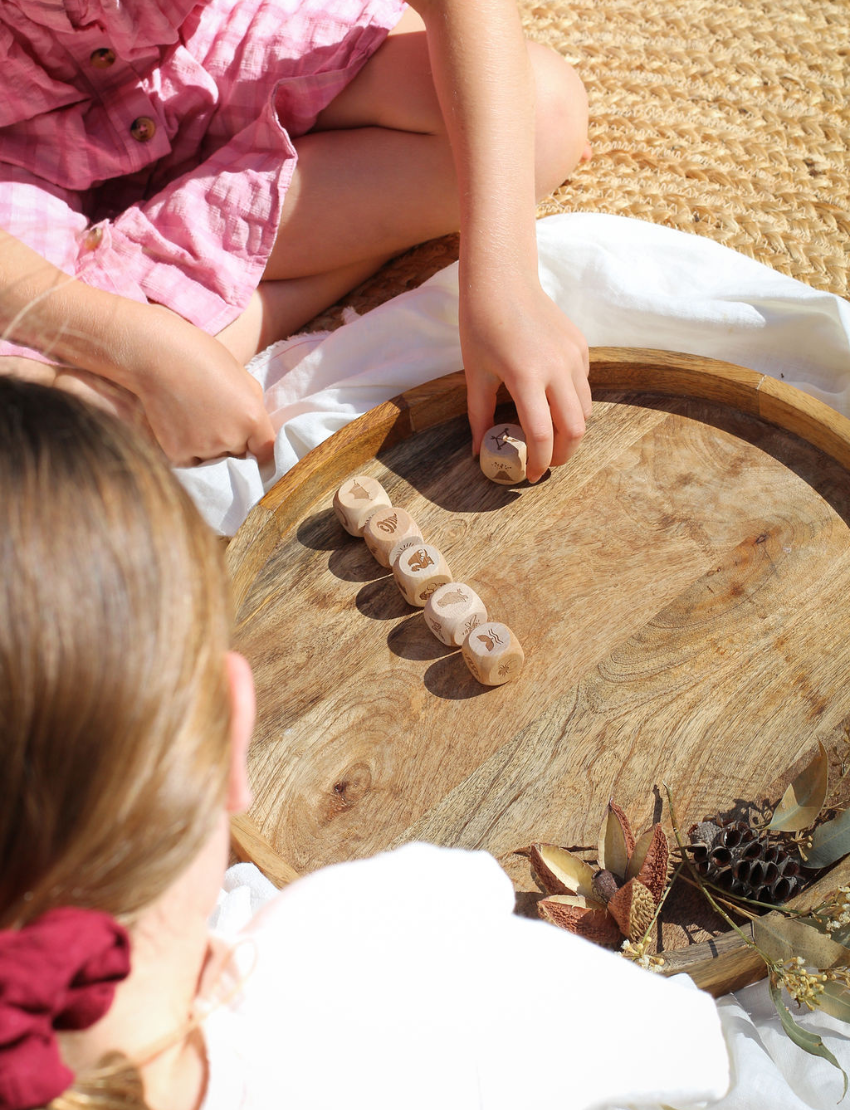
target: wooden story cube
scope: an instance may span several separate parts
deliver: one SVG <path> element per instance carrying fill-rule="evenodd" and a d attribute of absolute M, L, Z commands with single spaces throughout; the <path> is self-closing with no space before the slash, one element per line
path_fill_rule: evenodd
<path fill-rule="evenodd" d="M 405 510 L 391 506 L 380 508 L 369 516 L 363 531 L 363 538 L 370 552 L 383 567 L 390 567 L 389 555 L 400 541 L 410 536 L 421 536 L 421 531 L 417 523 Z"/>
<path fill-rule="evenodd" d="M 416 534 L 407 536 L 397 542 L 390 552 L 388 557 L 390 568 L 394 567 L 401 554 L 412 546 L 417 545 L 422 545 L 425 541 L 421 535 Z"/>
<path fill-rule="evenodd" d="M 401 592 L 408 604 L 420 607 L 424 607 L 431 596 L 439 587 L 451 580 L 451 573 L 443 555 L 435 546 L 423 543 L 413 545 L 402 552 L 393 564 L 393 574 Z"/>
<path fill-rule="evenodd" d="M 363 475 L 356 475 L 341 485 L 333 498 L 333 510 L 340 523 L 347 532 L 353 536 L 362 537 L 365 525 L 370 515 L 379 507 L 391 507 L 391 502 L 385 490 L 376 479 Z"/>
<path fill-rule="evenodd" d="M 463 658 L 475 679 L 484 685 L 494 686 L 502 684 L 514 678 L 521 672 L 524 662 L 524 653 L 519 642 L 513 633 L 506 625 L 495 622 L 485 622 L 474 629 L 467 635 L 462 648 Z"/>
<path fill-rule="evenodd" d="M 486 477 L 499 484 L 517 484 L 526 478 L 527 450 L 525 436 L 520 426 L 513 424 L 499 424 L 489 429 L 482 440 L 479 459 L 481 468 Z"/>
<path fill-rule="evenodd" d="M 449 582 L 437 588 L 427 601 L 424 613 L 426 623 L 437 639 L 447 646 L 460 646 L 473 629 L 487 621 L 487 613 L 485 605 L 474 591 L 464 583 L 456 582 Z"/>

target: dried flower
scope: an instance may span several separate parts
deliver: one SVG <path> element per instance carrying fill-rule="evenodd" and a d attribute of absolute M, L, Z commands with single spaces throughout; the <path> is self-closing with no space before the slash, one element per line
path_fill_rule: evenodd
<path fill-rule="evenodd" d="M 635 943 L 627 939 L 621 946 L 622 955 L 644 969 L 660 974 L 665 962 L 662 956 L 648 953 L 649 938 L 645 937 Z"/>
<path fill-rule="evenodd" d="M 833 933 L 850 925 L 850 886 L 843 886 L 838 888 L 833 902 L 819 909 L 817 915 L 828 933 Z"/>
<path fill-rule="evenodd" d="M 667 884 L 669 849 L 666 837 L 660 825 L 656 824 L 636 841 L 624 812 L 611 800 L 600 830 L 597 871 L 566 849 L 548 844 L 534 844 L 527 851 L 539 882 L 548 896 L 537 903 L 540 916 L 554 924 L 605 945 L 619 945 L 622 936 L 633 942 L 641 942 L 651 925 Z"/>
<path fill-rule="evenodd" d="M 811 1011 L 818 1007 L 818 996 L 822 994 L 827 980 L 827 973 L 822 971 L 812 971 L 805 967 L 803 957 L 791 957 L 783 964 L 775 964 L 772 969 L 777 980 L 798 1004 L 804 1005 Z"/>

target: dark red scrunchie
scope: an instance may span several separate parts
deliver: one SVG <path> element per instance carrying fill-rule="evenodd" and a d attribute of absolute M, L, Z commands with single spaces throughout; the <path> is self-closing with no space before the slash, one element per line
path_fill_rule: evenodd
<path fill-rule="evenodd" d="M 104 1016 L 112 1002 L 116 985 L 130 973 L 129 934 L 109 915 L 100 911 L 63 907 L 46 912 L 39 920 L 19 930 L 0 930 L 0 1110 L 31 1110 L 44 1105 L 70 1087 L 74 1076 L 61 1060 L 55 1030 L 84 1030 Z"/>

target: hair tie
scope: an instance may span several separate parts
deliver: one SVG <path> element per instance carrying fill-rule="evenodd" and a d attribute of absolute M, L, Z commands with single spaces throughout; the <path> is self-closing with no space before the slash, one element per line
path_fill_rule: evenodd
<path fill-rule="evenodd" d="M 55 1032 L 59 1030 L 79 1030 L 89 1028 L 110 1009 L 116 984 L 128 976 L 130 968 L 128 932 L 108 914 L 94 910 L 60 906 L 19 930 L 0 930 L 0 1110 L 31 1110 L 46 1104 L 71 1086 L 74 1076 L 61 1059 Z"/>

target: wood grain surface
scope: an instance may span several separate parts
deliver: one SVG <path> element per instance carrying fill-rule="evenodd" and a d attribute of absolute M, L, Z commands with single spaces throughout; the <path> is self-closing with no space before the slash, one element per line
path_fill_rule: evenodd
<path fill-rule="evenodd" d="M 471 456 L 463 384 L 455 375 L 370 412 L 312 452 L 257 506 L 228 550 L 238 601 L 236 646 L 251 660 L 257 682 L 259 718 L 249 764 L 255 799 L 250 821 L 289 868 L 301 873 L 414 839 L 488 850 L 501 859 L 519 890 L 533 889 L 524 858 L 511 853 L 534 840 L 593 846 L 606 801 L 613 796 L 639 832 L 661 813 L 662 781 L 674 791 L 681 825 L 761 799 L 777 777 L 817 742 L 834 746 L 850 716 L 848 620 L 850 613 L 850 425 L 827 407 L 755 372 L 689 356 L 643 351 L 592 351 L 593 416 L 575 458 L 533 487 L 505 489 L 486 480 Z M 508 623 L 523 644 L 527 663 L 518 681 L 491 689 L 476 684 L 457 652 L 438 643 L 361 541 L 345 534 L 330 509 L 337 485 L 356 471 L 375 476 L 484 601 L 491 619 Z"/>

